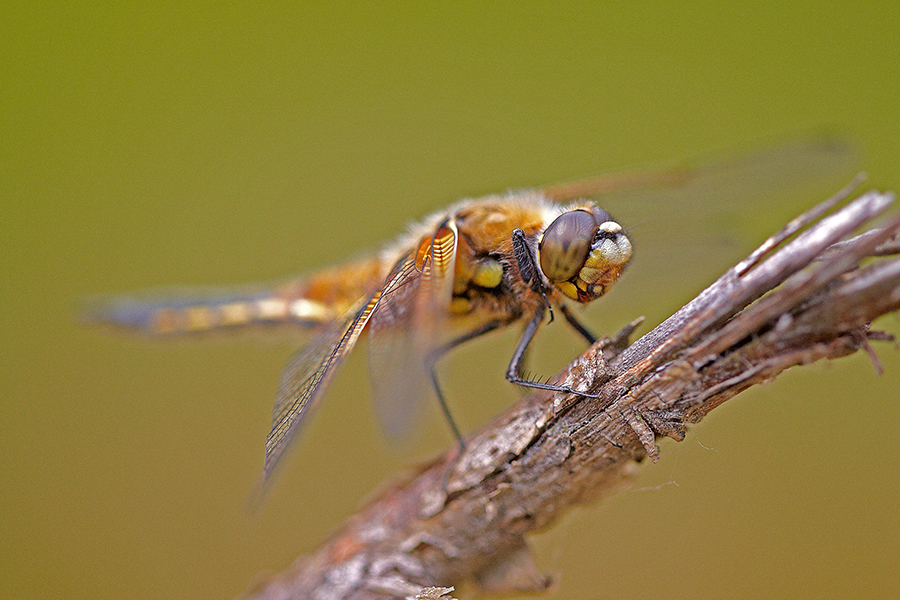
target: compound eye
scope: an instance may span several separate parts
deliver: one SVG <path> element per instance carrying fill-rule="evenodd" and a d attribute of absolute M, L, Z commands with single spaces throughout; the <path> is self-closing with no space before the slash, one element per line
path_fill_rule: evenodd
<path fill-rule="evenodd" d="M 574 210 L 565 213 L 556 218 L 545 231 L 539 246 L 539 260 L 541 269 L 547 278 L 553 282 L 567 281 L 577 274 L 584 264 L 591 249 L 591 244 L 597 229 L 597 222 L 592 214 L 583 210 Z"/>
<path fill-rule="evenodd" d="M 592 212 L 598 226 L 608 221 L 612 221 L 612 218 L 609 213 L 605 210 L 601 208 L 597 207 L 593 207 Z"/>

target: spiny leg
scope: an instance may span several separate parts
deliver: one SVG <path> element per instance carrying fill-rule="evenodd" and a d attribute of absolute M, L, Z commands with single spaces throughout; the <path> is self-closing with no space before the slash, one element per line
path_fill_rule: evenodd
<path fill-rule="evenodd" d="M 531 320 L 526 326 L 522 336 L 513 354 L 507 370 L 506 377 L 510 382 L 527 387 L 578 394 L 587 397 L 597 397 L 597 396 L 576 391 L 566 386 L 561 386 L 530 380 L 520 376 L 519 372 L 529 343 L 534 336 L 544 316 L 545 309 L 550 311 L 550 323 L 553 319 L 553 310 L 546 293 L 546 287 L 539 273 L 539 268 L 534 253 L 528 244 L 526 234 L 519 228 L 513 230 L 512 241 L 513 248 L 520 276 L 534 292 L 542 296 L 544 303 L 538 306 Z M 573 328 L 592 344 L 597 340 L 562 304 L 561 309 L 566 319 Z"/>
<path fill-rule="evenodd" d="M 511 382 L 526 387 L 575 394 L 585 397 L 597 398 L 600 396 L 575 390 L 567 386 L 563 386 L 526 379 L 519 374 L 521 365 L 528 345 L 533 338 L 544 316 L 544 305 L 539 305 L 532 318 L 526 326 L 520 340 L 515 349 L 507 370 L 506 377 Z"/>
<path fill-rule="evenodd" d="M 539 270 L 534 253 L 528 245 L 527 238 L 524 232 L 520 228 L 513 229 L 512 244 L 520 276 L 529 286 L 535 293 L 540 294 L 550 315 L 549 322 L 552 323 L 554 319 L 554 315 L 552 306 L 546 294 L 546 288 L 539 274 Z"/>

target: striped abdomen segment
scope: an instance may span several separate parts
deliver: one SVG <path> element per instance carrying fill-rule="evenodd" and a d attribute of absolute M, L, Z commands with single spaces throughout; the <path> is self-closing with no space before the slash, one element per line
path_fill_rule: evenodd
<path fill-rule="evenodd" d="M 367 259 L 286 282 L 242 290 L 178 290 L 115 298 L 97 303 L 86 310 L 86 317 L 89 322 L 105 323 L 139 330 L 150 335 L 184 334 L 236 329 L 249 326 L 286 324 L 315 325 L 330 322 L 341 317 L 365 295 L 369 295 L 381 285 L 380 262 L 376 259 Z"/>

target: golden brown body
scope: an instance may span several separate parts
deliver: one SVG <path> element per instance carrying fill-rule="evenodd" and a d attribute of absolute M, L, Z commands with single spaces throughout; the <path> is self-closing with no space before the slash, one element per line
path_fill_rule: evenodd
<path fill-rule="evenodd" d="M 437 225 L 448 218 L 454 220 L 460 233 L 453 273 L 452 321 L 472 323 L 493 318 L 513 319 L 537 301 L 521 280 L 509 277 L 501 281 L 493 280 L 490 272 L 499 263 L 504 269 L 515 268 L 511 239 L 513 229 L 519 228 L 532 237 L 561 211 L 560 207 L 545 199 L 537 191 L 463 201 L 425 218 L 379 253 L 273 285 L 253 287 L 251 292 L 223 290 L 215 292 L 192 303 L 182 299 L 124 300 L 131 310 L 129 315 L 114 311 L 115 303 L 110 303 L 107 313 L 98 315 L 98 320 L 139 328 L 152 335 L 195 333 L 263 324 L 291 324 L 314 325 L 340 319 L 345 313 L 382 286 L 388 273 L 399 258 L 411 250 L 429 242 Z"/>
<path fill-rule="evenodd" d="M 427 217 L 378 254 L 278 284 L 238 293 L 223 292 L 195 301 L 145 301 L 126 299 L 112 302 L 94 316 L 98 320 L 136 328 L 152 334 L 194 333 L 264 324 L 320 325 L 319 331 L 285 371 L 276 400 L 272 430 L 267 440 L 265 477 L 269 476 L 308 412 L 365 329 L 372 338 L 373 371 L 381 376 L 375 392 L 396 401 L 420 395 L 425 383 L 432 383 L 456 435 L 461 439 L 438 387 L 433 365 L 439 356 L 459 343 L 522 319 L 528 322 L 507 371 L 508 380 L 522 385 L 570 391 L 566 388 L 522 378 L 518 369 L 526 347 L 548 310 L 558 309 L 585 338 L 593 339 L 564 306 L 570 300 L 583 303 L 600 296 L 617 279 L 631 256 L 631 244 L 617 223 L 589 200 L 562 207 L 535 190 L 463 201 Z"/>

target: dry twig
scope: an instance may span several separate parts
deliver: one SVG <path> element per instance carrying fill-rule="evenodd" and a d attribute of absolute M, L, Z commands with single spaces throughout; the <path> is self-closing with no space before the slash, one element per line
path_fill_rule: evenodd
<path fill-rule="evenodd" d="M 249 599 L 379 599 L 398 597 L 445 597 L 449 589 L 427 587 L 475 582 L 490 591 L 541 590 L 551 583 L 533 566 L 524 535 L 549 525 L 568 508 L 609 494 L 629 479 L 638 461 L 659 459 L 655 439 L 665 436 L 681 441 L 689 424 L 699 422 L 708 412 L 745 389 L 768 380 L 792 366 L 848 355 L 862 348 L 872 353 L 867 341 L 892 338 L 869 330 L 869 322 L 900 307 L 900 257 L 862 263 L 864 258 L 896 251 L 900 232 L 900 215 L 894 215 L 879 227 L 849 238 L 864 224 L 884 213 L 894 199 L 891 193 L 868 192 L 828 216 L 824 216 L 849 195 L 851 187 L 792 221 L 678 312 L 631 345 L 625 347 L 637 321 L 613 339 L 599 341 L 560 375 L 566 386 L 600 394 L 600 399 L 537 392 L 470 437 L 463 455 L 452 451 L 380 496 L 345 523 L 343 529 L 314 553 L 248 593 Z"/>

